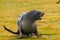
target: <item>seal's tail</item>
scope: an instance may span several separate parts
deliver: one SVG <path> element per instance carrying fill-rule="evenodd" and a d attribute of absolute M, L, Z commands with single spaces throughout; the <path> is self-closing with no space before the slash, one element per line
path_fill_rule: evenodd
<path fill-rule="evenodd" d="M 12 31 L 4 26 L 3 26 L 5 30 L 6 30 L 14 34 L 19 34 L 19 31 L 15 32 Z"/>

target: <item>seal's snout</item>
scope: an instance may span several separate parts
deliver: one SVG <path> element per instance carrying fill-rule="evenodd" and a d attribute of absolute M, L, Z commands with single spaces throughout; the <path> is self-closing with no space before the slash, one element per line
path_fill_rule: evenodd
<path fill-rule="evenodd" d="M 44 16 L 44 13 L 42 13 L 42 16 Z"/>
<path fill-rule="evenodd" d="M 40 17 L 44 16 L 44 13 L 42 13 L 41 12 Z"/>

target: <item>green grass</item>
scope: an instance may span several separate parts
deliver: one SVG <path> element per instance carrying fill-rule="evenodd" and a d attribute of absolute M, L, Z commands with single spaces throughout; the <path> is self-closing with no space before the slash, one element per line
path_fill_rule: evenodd
<path fill-rule="evenodd" d="M 60 4 L 56 4 L 56 1 L 58 0 L 0 0 L 0 40 L 60 40 Z M 50 34 L 48 35 L 43 35 L 43 38 L 38 38 L 34 36 L 35 37 L 27 38 L 17 39 L 18 37 L 18 35 L 15 35 L 8 32 L 4 30 L 3 25 L 5 25 L 10 29 L 16 32 L 17 30 L 17 28 L 16 21 L 19 15 L 20 14 L 25 11 L 27 12 L 31 10 L 33 10 L 33 9 L 41 11 L 45 13 L 44 17 L 42 17 L 43 19 L 39 21 L 40 20 L 36 21 L 37 23 L 38 28 L 37 26 L 38 30 L 38 32 L 42 34 Z"/>

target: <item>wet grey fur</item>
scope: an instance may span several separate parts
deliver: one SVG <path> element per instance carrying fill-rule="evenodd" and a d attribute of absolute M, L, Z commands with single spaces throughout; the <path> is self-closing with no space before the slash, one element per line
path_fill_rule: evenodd
<path fill-rule="evenodd" d="M 18 17 L 17 23 L 18 29 L 18 31 L 16 32 L 14 32 L 4 26 L 5 29 L 10 32 L 14 34 L 18 34 L 20 39 L 21 38 L 23 37 L 23 35 L 27 35 L 27 36 L 31 35 L 31 37 L 34 33 L 37 37 L 42 37 L 38 34 L 37 27 L 37 26 L 35 22 L 37 20 L 41 20 L 43 18 L 41 18 L 44 14 L 44 13 L 36 10 L 32 10 L 27 13 L 25 13 Z"/>

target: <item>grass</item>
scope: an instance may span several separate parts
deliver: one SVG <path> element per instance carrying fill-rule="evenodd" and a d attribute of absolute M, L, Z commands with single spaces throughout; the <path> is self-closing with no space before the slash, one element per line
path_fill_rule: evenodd
<path fill-rule="evenodd" d="M 56 40 L 60 40 L 60 4 L 56 4 L 56 1 L 58 0 L 0 0 L 0 40 Z M 27 38 L 17 39 L 18 37 L 18 36 L 10 33 L 4 30 L 3 25 L 5 25 L 12 30 L 16 32 L 17 30 L 17 28 L 16 21 L 19 15 L 20 14 L 25 11 L 27 12 L 31 10 L 33 10 L 33 9 L 41 11 L 45 13 L 45 14 L 42 20 L 38 21 L 40 20 L 36 21 L 37 23 L 38 28 L 37 26 L 38 30 L 38 32 L 42 34 L 50 34 L 48 35 L 43 35 L 43 38 L 38 38 L 34 36 L 35 37 Z"/>

